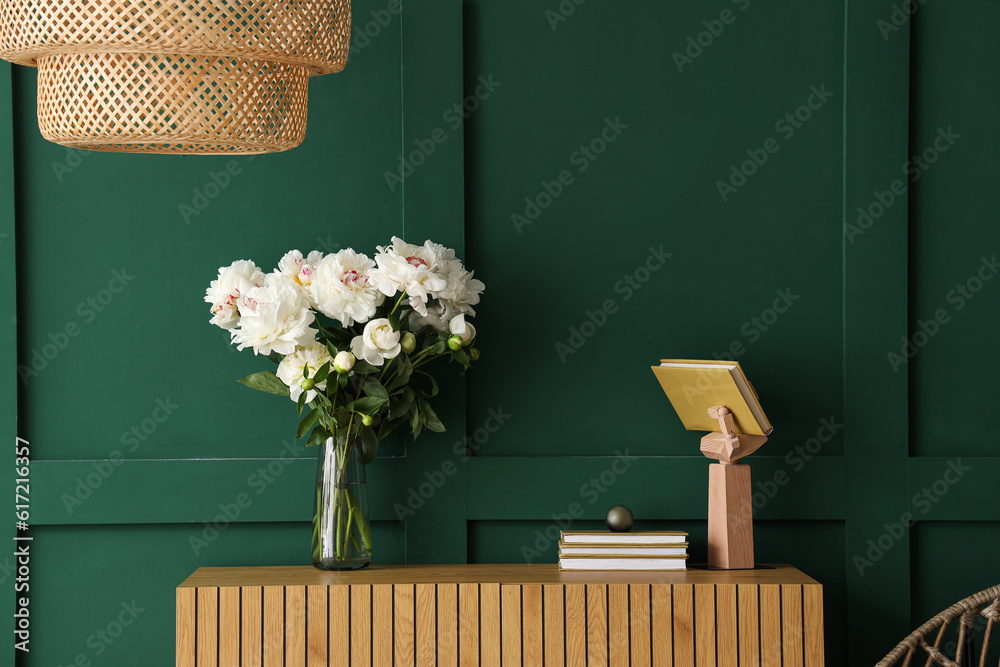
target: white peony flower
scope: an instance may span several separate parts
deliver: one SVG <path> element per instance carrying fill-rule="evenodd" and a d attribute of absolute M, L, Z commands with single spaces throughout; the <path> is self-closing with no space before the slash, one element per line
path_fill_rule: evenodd
<path fill-rule="evenodd" d="M 229 266 L 220 268 L 218 278 L 211 282 L 210 286 L 206 291 L 205 301 L 211 304 L 211 311 L 213 316 L 210 322 L 224 329 L 232 329 L 238 325 L 240 318 L 238 303 L 240 296 L 256 286 L 262 286 L 265 282 L 265 275 L 252 261 L 242 260 L 235 262 Z"/>
<path fill-rule="evenodd" d="M 391 246 L 379 247 L 375 259 L 379 268 L 371 272 L 371 279 L 385 296 L 394 296 L 398 290 L 404 292 L 410 297 L 409 305 L 422 316 L 427 316 L 427 303 L 438 291 L 447 288 L 447 280 L 437 273 L 449 256 L 453 257 L 455 252 L 428 241 L 422 247 L 408 244 L 398 237 L 393 237 Z"/>
<path fill-rule="evenodd" d="M 476 334 L 476 329 L 470 322 L 466 322 L 464 314 L 459 314 L 452 319 L 449 326 L 450 333 L 461 336 L 464 344 L 467 344 L 475 338 Z"/>
<path fill-rule="evenodd" d="M 351 350 L 357 358 L 362 359 L 375 366 L 381 366 L 386 359 L 391 359 L 398 355 L 401 349 L 399 331 L 393 331 L 389 320 L 385 318 L 380 318 L 369 321 L 366 325 L 362 334 L 352 339 Z"/>
<path fill-rule="evenodd" d="M 375 313 L 376 309 L 384 300 L 385 296 L 376 286 L 372 280 L 372 274 L 375 268 L 375 262 L 365 255 L 358 253 L 351 249 L 344 249 L 335 254 L 326 256 L 317 264 L 309 290 L 317 309 L 324 314 L 341 322 L 342 326 L 346 328 L 354 324 L 367 322 Z"/>
<path fill-rule="evenodd" d="M 268 355 L 273 351 L 283 355 L 292 354 L 297 346 L 304 346 L 314 342 L 317 330 L 309 327 L 316 319 L 305 298 L 294 286 L 280 281 L 274 282 L 269 280 L 265 285 L 253 288 L 241 296 L 238 303 L 241 316 L 239 327 L 231 332 L 232 342 L 237 343 L 240 350 L 251 346 L 256 354 Z"/>
<path fill-rule="evenodd" d="M 277 377 L 289 387 L 291 399 L 297 402 L 301 394 L 306 391 L 306 403 L 314 400 L 318 391 L 326 391 L 326 380 L 314 384 L 314 389 L 303 390 L 302 385 L 304 368 L 309 367 L 309 378 L 314 378 L 316 374 L 324 364 L 333 362 L 325 345 L 317 341 L 303 347 L 298 348 L 292 353 L 285 356 L 279 364 L 276 373 Z"/>
<path fill-rule="evenodd" d="M 316 269 L 316 265 L 322 260 L 324 254 L 320 251 L 313 251 L 305 258 L 299 250 L 292 250 L 287 253 L 279 260 L 278 267 L 271 275 L 276 276 L 284 276 L 288 278 L 290 283 L 296 285 L 309 301 L 311 306 L 315 306 L 309 289 Z"/>

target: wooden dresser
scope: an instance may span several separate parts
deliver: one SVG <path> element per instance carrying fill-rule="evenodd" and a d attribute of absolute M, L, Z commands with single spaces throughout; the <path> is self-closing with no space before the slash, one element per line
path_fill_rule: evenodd
<path fill-rule="evenodd" d="M 310 567 L 200 568 L 177 588 L 177 666 L 185 667 L 214 665 L 251 667 L 335 665 L 486 667 L 522 665 L 613 666 L 818 667 L 824 665 L 822 586 L 787 564 L 747 571 L 619 572 L 561 572 L 552 564 L 539 565 L 446 565 L 378 566 L 354 572 L 323 572 Z"/>

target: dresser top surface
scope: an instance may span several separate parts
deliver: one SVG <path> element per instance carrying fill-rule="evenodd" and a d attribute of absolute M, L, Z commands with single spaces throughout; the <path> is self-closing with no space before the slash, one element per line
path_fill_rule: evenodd
<path fill-rule="evenodd" d="M 702 585 L 731 584 L 747 585 L 764 584 L 820 585 L 814 580 L 788 564 L 760 565 L 755 570 L 708 570 L 704 566 L 694 565 L 683 571 L 562 571 L 554 564 L 454 564 L 450 565 L 377 565 L 355 571 L 323 571 L 310 566 L 236 567 L 201 567 L 181 584 L 180 588 L 201 587 L 273 586 L 313 586 L 359 584 L 519 584 L 523 585 L 540 584 L 698 584 Z"/>

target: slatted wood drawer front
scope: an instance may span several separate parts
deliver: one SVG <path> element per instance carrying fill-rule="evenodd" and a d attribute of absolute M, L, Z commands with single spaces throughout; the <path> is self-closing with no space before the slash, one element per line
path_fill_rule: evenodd
<path fill-rule="evenodd" d="M 177 589 L 177 666 L 189 667 L 252 665 L 267 667 L 334 665 L 341 667 L 458 667 L 559 666 L 576 667 L 823 667 L 822 587 L 814 583 L 664 583 L 666 576 L 648 583 L 555 583 L 533 580 L 528 583 L 400 582 L 234 586 L 182 586 Z"/>

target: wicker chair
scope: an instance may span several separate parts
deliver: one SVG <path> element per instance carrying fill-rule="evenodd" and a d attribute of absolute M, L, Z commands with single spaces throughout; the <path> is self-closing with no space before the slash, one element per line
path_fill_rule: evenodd
<path fill-rule="evenodd" d="M 962 600 L 935 616 L 909 635 L 892 650 L 876 667 L 909 667 L 914 657 L 927 656 L 924 666 L 939 665 L 943 667 L 985 667 L 994 625 L 1000 621 L 1000 586 L 994 586 Z M 950 623 L 956 618 L 960 620 L 954 658 L 949 658 L 942 647 Z M 980 650 L 979 659 L 975 661 L 975 648 L 976 622 L 981 617 L 986 619 Z M 938 630 L 933 645 L 929 645 L 926 639 L 934 629 Z"/>

